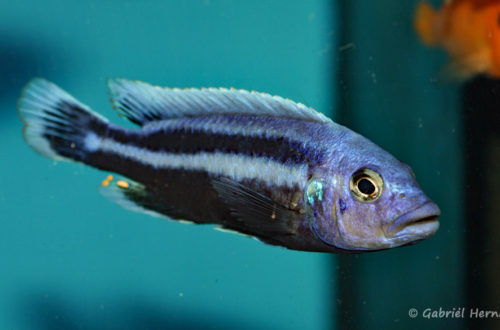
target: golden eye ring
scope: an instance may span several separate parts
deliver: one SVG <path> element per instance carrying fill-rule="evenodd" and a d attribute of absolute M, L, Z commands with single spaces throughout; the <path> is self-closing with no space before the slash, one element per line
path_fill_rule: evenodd
<path fill-rule="evenodd" d="M 360 201 L 365 202 L 372 202 L 378 199 L 382 193 L 383 189 L 383 180 L 381 176 L 376 172 L 370 169 L 362 168 L 354 173 L 351 178 L 349 186 L 350 190 L 354 197 Z"/>

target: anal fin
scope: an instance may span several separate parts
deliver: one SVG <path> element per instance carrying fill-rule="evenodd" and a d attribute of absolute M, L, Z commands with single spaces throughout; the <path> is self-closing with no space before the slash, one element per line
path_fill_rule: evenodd
<path fill-rule="evenodd" d="M 183 216 L 173 207 L 168 205 L 167 201 L 158 193 L 142 184 L 126 178 L 114 177 L 110 175 L 101 183 L 100 190 L 101 194 L 111 201 L 116 203 L 126 209 L 147 214 L 151 216 L 163 218 L 171 220 L 182 220 Z"/>

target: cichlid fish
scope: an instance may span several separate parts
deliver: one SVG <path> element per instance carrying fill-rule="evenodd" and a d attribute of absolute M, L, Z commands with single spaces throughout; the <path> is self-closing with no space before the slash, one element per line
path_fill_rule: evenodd
<path fill-rule="evenodd" d="M 495 78 L 500 78 L 500 0 L 449 0 L 444 2 L 441 8 L 436 10 L 426 1 L 420 2 L 417 8 L 414 23 L 415 28 L 423 43 L 429 46 L 444 48 L 451 57 L 451 63 L 447 68 L 446 73 L 453 78 L 466 79 L 478 74 L 486 74 Z"/>
<path fill-rule="evenodd" d="M 18 104 L 19 112 L 24 124 L 24 136 L 27 143 L 38 152 L 52 159 L 80 162 L 96 168 L 121 174 L 126 178 L 109 177 L 101 183 L 101 191 L 108 198 L 126 208 L 152 215 L 202 224 L 211 223 L 224 229 L 256 237 L 266 243 L 303 251 L 342 252 L 357 252 L 390 248 L 408 244 L 430 237 L 438 230 L 440 210 L 420 189 L 410 168 L 365 138 L 346 128 L 335 123 L 320 113 L 299 103 L 269 94 L 222 88 L 184 89 L 155 87 L 143 82 L 123 80 L 108 80 L 108 86 L 114 108 L 123 116 L 141 127 L 137 129 L 125 129 L 111 123 L 55 85 L 43 79 L 34 79 L 25 88 Z"/>

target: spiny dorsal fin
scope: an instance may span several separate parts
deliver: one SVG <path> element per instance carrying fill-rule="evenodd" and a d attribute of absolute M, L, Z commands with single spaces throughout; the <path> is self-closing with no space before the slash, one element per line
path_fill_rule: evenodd
<path fill-rule="evenodd" d="M 182 117 L 189 117 L 214 114 L 242 114 L 269 115 L 321 122 L 332 122 L 326 116 L 304 105 L 278 96 L 252 91 L 221 88 L 203 88 L 199 89 L 193 88 L 184 89 L 174 88 L 163 88 L 139 81 L 133 81 L 122 79 L 108 79 L 108 86 L 114 105 L 122 115 L 131 121 L 140 125 L 157 120 L 163 120 Z"/>

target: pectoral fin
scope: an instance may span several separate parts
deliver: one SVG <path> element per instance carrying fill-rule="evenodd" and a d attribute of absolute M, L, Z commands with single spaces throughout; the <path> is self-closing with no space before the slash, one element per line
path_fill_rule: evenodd
<path fill-rule="evenodd" d="M 256 191 L 251 188 L 229 178 L 223 177 L 219 177 L 211 181 L 213 187 L 218 193 L 220 198 L 229 208 L 233 217 L 236 219 L 236 223 L 225 224 L 225 227 L 238 230 L 264 239 L 276 235 L 294 235 L 296 231 L 298 213 L 285 207 L 277 203 L 268 197 Z"/>

